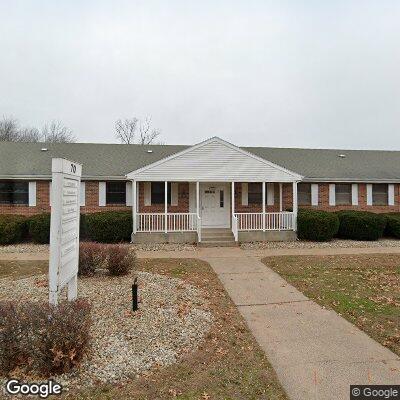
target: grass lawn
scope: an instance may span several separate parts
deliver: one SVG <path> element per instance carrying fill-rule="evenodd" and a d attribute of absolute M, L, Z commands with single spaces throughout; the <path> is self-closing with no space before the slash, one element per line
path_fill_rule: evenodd
<path fill-rule="evenodd" d="M 63 397 L 76 400 L 91 399 L 107 400 L 122 399 L 148 400 L 165 399 L 227 399 L 238 400 L 287 399 L 273 370 L 265 356 L 248 330 L 247 326 L 211 268 L 206 262 L 193 259 L 148 259 L 139 261 L 138 270 L 167 275 L 182 279 L 202 289 L 206 296 L 215 319 L 212 327 L 199 349 L 183 356 L 179 363 L 163 368 L 155 368 L 147 374 L 127 382 L 121 382 L 121 385 L 100 385 L 84 392 L 70 392 Z M 0 266 L 0 276 L 11 275 L 18 280 L 18 269 L 22 277 L 35 273 L 42 273 L 46 265 L 38 267 L 37 262 L 23 262 L 19 270 L 17 261 L 12 264 L 2 262 Z M 7 265 L 13 267 L 9 271 Z"/>
<path fill-rule="evenodd" d="M 308 256 L 295 257 L 291 256 L 265 258 L 263 262 L 278 273 L 285 279 L 307 296 L 323 306 L 331 308 L 364 331 L 370 336 L 400 356 L 400 259 L 398 255 L 378 255 Z"/>

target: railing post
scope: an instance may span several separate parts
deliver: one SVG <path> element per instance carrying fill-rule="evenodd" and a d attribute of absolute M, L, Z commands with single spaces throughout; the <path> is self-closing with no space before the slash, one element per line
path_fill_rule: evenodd
<path fill-rule="evenodd" d="M 164 230 L 166 234 L 168 230 L 167 221 L 168 223 L 167 219 L 168 203 L 168 201 L 167 203 L 168 197 L 168 183 L 169 182 L 165 181 L 165 206 L 164 210 L 165 214 L 164 219 Z"/>
<path fill-rule="evenodd" d="M 264 180 L 262 183 L 262 228 L 264 233 L 265 231 L 265 211 L 266 213 L 265 204 L 265 191 L 266 185 Z"/>
<path fill-rule="evenodd" d="M 201 227 L 200 208 L 200 200 L 199 185 L 199 181 L 197 181 L 196 184 L 196 208 L 197 226 L 198 242 L 201 242 Z"/>
<path fill-rule="evenodd" d="M 279 211 L 282 212 L 283 210 L 283 187 L 282 183 L 279 183 Z"/>

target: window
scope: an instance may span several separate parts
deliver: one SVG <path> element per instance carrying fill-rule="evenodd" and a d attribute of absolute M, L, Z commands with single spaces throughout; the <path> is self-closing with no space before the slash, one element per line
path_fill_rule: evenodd
<path fill-rule="evenodd" d="M 335 187 L 335 204 L 338 205 L 351 205 L 352 203 L 352 188 L 351 184 L 336 184 Z"/>
<path fill-rule="evenodd" d="M 152 182 L 151 185 L 151 204 L 164 204 L 165 202 L 165 182 Z M 168 182 L 167 195 L 167 204 L 171 205 L 171 184 L 172 183 Z"/>
<path fill-rule="evenodd" d="M 388 185 L 386 184 L 373 184 L 372 187 L 372 204 L 375 205 L 388 205 Z"/>
<path fill-rule="evenodd" d="M 18 204 L 29 205 L 29 182 L 0 182 L 0 204 Z"/>
<path fill-rule="evenodd" d="M 299 183 L 298 186 L 298 205 L 311 205 L 311 184 L 305 183 Z"/>
<path fill-rule="evenodd" d="M 248 204 L 262 204 L 262 183 L 248 183 Z"/>
<path fill-rule="evenodd" d="M 126 204 L 126 183 L 124 182 L 106 182 L 106 204 Z"/>

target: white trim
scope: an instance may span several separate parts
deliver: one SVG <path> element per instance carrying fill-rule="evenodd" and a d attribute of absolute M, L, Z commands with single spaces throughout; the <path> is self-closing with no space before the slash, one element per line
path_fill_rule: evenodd
<path fill-rule="evenodd" d="M 319 185 L 317 184 L 311 184 L 311 205 L 314 206 L 318 206 L 319 202 Z"/>
<path fill-rule="evenodd" d="M 297 182 L 293 182 L 292 185 L 293 205 L 293 230 L 296 231 L 297 231 L 297 226 L 298 206 L 298 193 Z"/>
<path fill-rule="evenodd" d="M 152 202 L 151 195 L 151 182 L 144 182 L 144 205 L 147 206 L 151 206 Z"/>
<path fill-rule="evenodd" d="M 85 206 L 85 200 L 86 196 L 85 183 L 86 182 L 82 181 L 80 183 L 80 206 Z"/>
<path fill-rule="evenodd" d="M 30 207 L 36 206 L 36 181 L 30 181 L 28 185 L 28 195 L 29 203 L 28 203 Z"/>
<path fill-rule="evenodd" d="M 137 178 L 137 175 L 149 169 L 160 165 L 168 161 L 193 151 L 206 145 L 210 143 L 216 142 L 226 146 L 256 160 L 274 168 L 280 171 L 292 176 L 296 180 L 300 180 L 304 177 L 296 173 L 280 166 L 276 164 L 259 157 L 254 154 L 244 150 L 218 137 L 213 137 L 174 154 L 138 169 L 130 172 L 125 176 L 129 179 Z"/>
<path fill-rule="evenodd" d="M 352 205 L 354 206 L 358 206 L 358 185 L 357 183 L 353 183 L 352 186 Z"/>
<path fill-rule="evenodd" d="M 242 205 L 247 206 L 248 204 L 248 184 L 247 182 L 243 182 L 241 183 L 242 191 Z"/>
<path fill-rule="evenodd" d="M 395 204 L 394 188 L 394 184 L 389 184 L 388 187 L 388 205 L 390 206 L 394 206 Z"/>
<path fill-rule="evenodd" d="M 368 206 L 372 206 L 373 205 L 372 184 L 368 184 L 366 185 L 367 197 L 367 204 Z"/>
<path fill-rule="evenodd" d="M 271 206 L 274 205 L 274 183 L 267 183 L 267 205 Z"/>
<path fill-rule="evenodd" d="M 136 181 L 132 181 L 131 187 L 132 191 L 131 189 L 132 201 L 131 199 L 132 205 L 132 212 L 133 234 L 136 234 L 137 230 L 137 185 Z"/>
<path fill-rule="evenodd" d="M 281 183 L 279 183 L 279 211 L 282 212 L 283 208 L 283 184 Z"/>
<path fill-rule="evenodd" d="M 336 204 L 336 197 L 335 184 L 329 184 L 329 206 L 335 206 Z"/>
<path fill-rule="evenodd" d="M 49 184 L 49 205 L 51 208 L 52 202 L 52 181 L 50 181 Z"/>
<path fill-rule="evenodd" d="M 265 231 L 265 215 L 266 209 L 265 205 L 266 195 L 266 184 L 264 180 L 262 183 L 262 214 L 263 212 L 262 219 L 262 229 L 264 233 Z"/>
<path fill-rule="evenodd" d="M 178 183 L 176 182 L 171 182 L 171 206 L 177 206 L 178 204 Z"/>
<path fill-rule="evenodd" d="M 106 182 L 99 182 L 99 197 L 98 202 L 100 207 L 106 206 Z"/>
<path fill-rule="evenodd" d="M 133 182 L 130 181 L 126 182 L 126 206 L 132 206 L 132 183 Z"/>

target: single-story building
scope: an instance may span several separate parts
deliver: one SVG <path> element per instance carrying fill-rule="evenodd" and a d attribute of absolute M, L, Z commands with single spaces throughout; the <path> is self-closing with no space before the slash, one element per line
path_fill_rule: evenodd
<path fill-rule="evenodd" d="M 51 211 L 51 158 L 62 157 L 81 163 L 83 167 L 80 204 L 82 214 L 112 210 L 131 210 L 133 221 L 132 242 L 169 242 L 277 240 L 295 239 L 298 207 L 332 211 L 350 209 L 383 212 L 398 212 L 400 208 L 400 151 L 386 151 L 247 147 L 238 147 L 217 137 L 192 146 L 65 143 L 56 144 L 0 142 L 0 214 L 18 214 L 29 215 Z"/>

